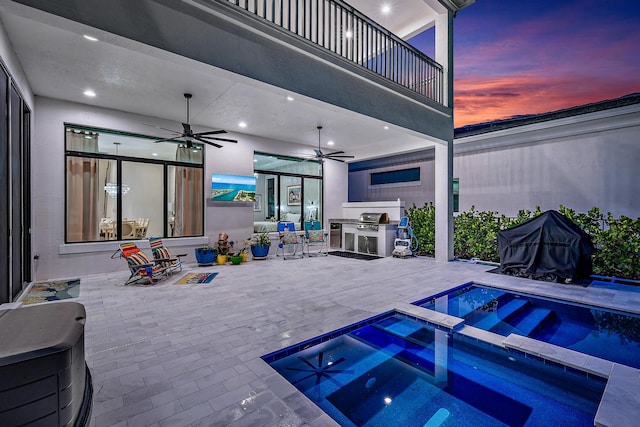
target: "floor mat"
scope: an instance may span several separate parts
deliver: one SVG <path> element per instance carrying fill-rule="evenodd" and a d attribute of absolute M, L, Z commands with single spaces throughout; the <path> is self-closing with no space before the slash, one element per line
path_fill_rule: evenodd
<path fill-rule="evenodd" d="M 342 257 L 369 261 L 370 260 L 374 260 L 382 258 L 377 256 L 357 253 L 342 251 L 333 251 L 328 254 L 333 255 Z"/>
<path fill-rule="evenodd" d="M 210 273 L 188 273 L 176 282 L 175 284 L 181 285 L 188 284 L 198 284 L 209 283 L 217 276 L 218 272 L 214 272 Z"/>
<path fill-rule="evenodd" d="M 29 291 L 20 301 L 25 305 L 41 303 L 49 301 L 64 300 L 62 299 L 77 298 L 79 295 L 80 278 L 75 279 L 40 282 L 34 282 Z"/>

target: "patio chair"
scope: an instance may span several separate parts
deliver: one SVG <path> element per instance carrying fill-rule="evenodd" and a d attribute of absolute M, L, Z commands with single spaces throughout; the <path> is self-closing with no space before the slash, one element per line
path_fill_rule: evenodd
<path fill-rule="evenodd" d="M 153 254 L 154 260 L 158 261 L 167 269 L 167 273 L 171 274 L 176 271 L 178 272 L 182 271 L 182 263 L 181 257 L 186 257 L 187 254 L 172 255 L 169 249 L 164 246 L 161 238 L 151 237 L 148 240 Z"/>
<path fill-rule="evenodd" d="M 149 284 L 159 280 L 167 275 L 167 268 L 163 264 L 163 260 L 152 260 L 138 248 L 135 243 L 127 242 L 119 244 L 119 255 L 127 260 L 130 271 L 130 277 L 126 280 L 125 285 L 134 284 L 145 281 Z"/>
<path fill-rule="evenodd" d="M 278 246 L 276 253 L 277 257 L 282 252 L 283 259 L 296 258 L 301 258 L 303 255 L 303 237 L 295 230 L 295 226 L 293 222 L 284 221 L 280 221 L 277 225 L 280 240 Z M 292 248 L 292 251 L 287 252 L 287 248 Z M 300 249 L 300 254 L 298 255 L 298 249 Z"/>
<path fill-rule="evenodd" d="M 309 256 L 328 256 L 328 245 L 329 233 L 322 229 L 321 223 L 318 221 L 304 221 L 304 244 L 306 247 L 306 254 Z M 312 246 L 318 247 L 318 251 L 314 252 L 310 252 Z M 304 253 L 304 246 L 303 251 Z"/>

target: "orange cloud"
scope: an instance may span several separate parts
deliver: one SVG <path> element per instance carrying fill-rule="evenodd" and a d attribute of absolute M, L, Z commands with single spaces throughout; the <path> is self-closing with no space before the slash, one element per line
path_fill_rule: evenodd
<path fill-rule="evenodd" d="M 537 114 L 622 96 L 634 92 L 629 90 L 629 81 L 607 77 L 582 76 L 546 76 L 521 74 L 501 77 L 497 76 L 460 79 L 455 81 L 454 110 L 454 126 L 458 127 L 466 125 L 508 118 L 520 115 Z"/>

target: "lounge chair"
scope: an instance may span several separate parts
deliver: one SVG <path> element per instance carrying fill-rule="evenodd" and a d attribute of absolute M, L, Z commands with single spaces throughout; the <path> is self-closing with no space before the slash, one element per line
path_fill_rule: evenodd
<path fill-rule="evenodd" d="M 138 248 L 135 243 L 128 242 L 120 244 L 119 252 L 121 257 L 125 258 L 128 264 L 130 271 L 130 277 L 126 280 L 125 285 L 134 284 L 147 281 L 150 284 L 159 280 L 167 275 L 167 268 L 163 264 L 164 260 L 151 259 Z"/>
<path fill-rule="evenodd" d="M 160 262 L 166 268 L 168 273 L 171 274 L 177 271 L 182 271 L 182 263 L 181 257 L 186 257 L 187 254 L 172 255 L 169 249 L 164 246 L 161 238 L 150 237 L 148 240 L 155 260 Z"/>

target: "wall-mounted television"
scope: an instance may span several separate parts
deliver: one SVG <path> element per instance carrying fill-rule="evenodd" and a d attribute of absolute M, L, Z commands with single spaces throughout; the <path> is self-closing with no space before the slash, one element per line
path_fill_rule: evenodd
<path fill-rule="evenodd" d="M 211 186 L 211 201 L 236 202 L 255 202 L 256 179 L 253 175 L 248 176 L 217 174 L 213 174 Z"/>

